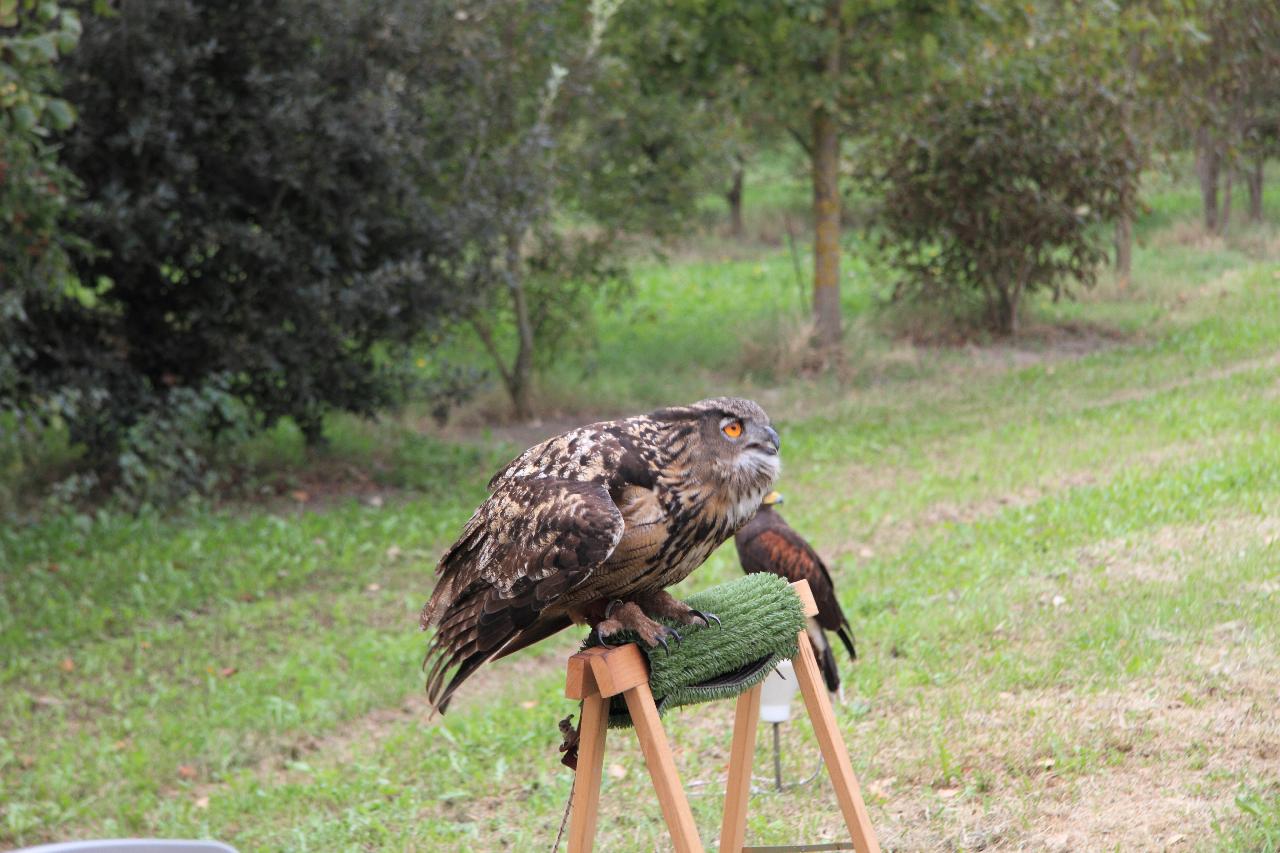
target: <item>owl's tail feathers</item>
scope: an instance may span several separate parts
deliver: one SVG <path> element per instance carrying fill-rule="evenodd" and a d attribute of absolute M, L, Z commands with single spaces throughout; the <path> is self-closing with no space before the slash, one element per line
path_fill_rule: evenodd
<path fill-rule="evenodd" d="M 536 619 L 536 613 L 490 591 L 477 591 L 450 605 L 429 645 L 422 667 L 427 674 L 426 689 L 428 700 L 437 713 L 444 714 L 453 695 L 463 682 L 487 661 L 506 656 L 572 624 L 567 617 Z"/>
<path fill-rule="evenodd" d="M 425 631 L 442 619 L 454 601 L 455 596 L 454 585 L 456 577 L 452 575 L 447 575 L 439 581 L 434 590 L 431 597 L 421 610 L 419 620 L 420 628 Z"/>
<path fill-rule="evenodd" d="M 446 613 L 428 647 L 423 663 L 423 669 L 427 676 L 426 689 L 428 700 L 437 713 L 444 712 L 453 693 L 462 682 L 482 664 L 487 655 L 480 652 L 478 633 L 475 628 L 478 613 L 483 607 L 483 599 L 475 599 Z M 446 685 L 445 679 L 456 666 L 456 671 Z M 423 621 L 424 628 L 430 625 L 424 612 Z"/>
<path fill-rule="evenodd" d="M 501 600 L 487 594 L 487 590 L 479 590 L 452 603 L 444 613 L 428 648 L 423 664 L 427 676 L 426 689 L 428 700 L 437 713 L 443 713 L 448 707 L 451 697 L 461 684 L 498 651 L 518 632 Z"/>
<path fill-rule="evenodd" d="M 570 627 L 574 622 L 566 615 L 549 616 L 540 615 L 538 619 L 530 626 L 520 631 L 495 654 L 492 659 L 498 660 L 523 649 L 564 629 Z"/>

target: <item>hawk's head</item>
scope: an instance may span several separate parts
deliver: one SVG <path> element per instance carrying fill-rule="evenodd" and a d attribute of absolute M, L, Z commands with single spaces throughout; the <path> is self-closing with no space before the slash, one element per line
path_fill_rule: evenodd
<path fill-rule="evenodd" d="M 662 421 L 692 421 L 695 426 L 686 459 L 702 478 L 714 483 L 725 492 L 729 503 L 741 506 L 745 518 L 756 510 L 765 494 L 769 492 L 780 471 L 779 438 L 764 410 L 755 401 L 723 397 L 703 400 L 688 406 L 666 408 L 653 413 L 652 418 Z"/>

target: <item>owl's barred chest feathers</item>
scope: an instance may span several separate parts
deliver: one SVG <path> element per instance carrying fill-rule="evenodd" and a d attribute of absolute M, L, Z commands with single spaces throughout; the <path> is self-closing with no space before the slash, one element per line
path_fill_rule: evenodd
<path fill-rule="evenodd" d="M 592 595 L 618 596 L 665 588 L 683 580 L 751 518 L 760 498 L 753 489 L 740 497 L 727 495 L 712 484 L 683 481 L 674 484 L 659 483 L 654 490 L 630 489 L 619 506 L 627 527 L 620 543 L 602 568 L 611 576 Z M 573 596 L 574 604 L 581 597 Z"/>

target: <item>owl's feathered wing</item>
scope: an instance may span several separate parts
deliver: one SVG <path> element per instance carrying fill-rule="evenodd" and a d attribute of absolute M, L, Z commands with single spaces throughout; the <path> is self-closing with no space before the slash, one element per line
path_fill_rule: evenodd
<path fill-rule="evenodd" d="M 442 712 L 456 688 L 483 663 L 522 648 L 572 624 L 566 614 L 546 613 L 557 600 L 587 582 L 618 546 L 626 527 L 622 512 L 611 496 L 630 486 L 652 484 L 650 462 L 636 445 L 647 429 L 641 418 L 590 426 L 556 437 L 527 450 L 490 480 L 491 496 L 474 512 L 458 539 L 441 558 L 437 571 L 440 579 L 419 620 L 423 629 L 438 626 L 425 659 L 428 698 Z"/>
<path fill-rule="evenodd" d="M 819 609 L 814 620 L 818 628 L 836 633 L 854 660 L 856 653 L 851 627 L 840 606 L 830 574 L 825 564 L 805 539 L 793 530 L 775 510 L 763 510 L 735 535 L 735 544 L 743 570 L 747 573 L 766 572 L 779 575 L 792 582 L 806 579 Z M 813 640 L 828 689 L 835 692 L 839 685 L 838 671 L 828 643 L 820 637 Z M 822 632 L 810 630 L 811 637 Z"/>

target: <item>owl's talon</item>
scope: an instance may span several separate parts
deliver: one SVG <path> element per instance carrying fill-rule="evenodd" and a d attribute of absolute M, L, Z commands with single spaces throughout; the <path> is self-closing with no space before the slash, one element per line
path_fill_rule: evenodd
<path fill-rule="evenodd" d="M 591 635 L 594 635 L 599 647 L 607 650 L 616 648 L 616 646 L 607 642 L 604 635 L 597 628 L 593 627 L 591 631 Z"/>
<path fill-rule="evenodd" d="M 695 618 L 701 619 L 706 627 L 710 627 L 712 620 L 716 623 L 717 627 L 722 627 L 722 623 L 719 617 L 712 613 L 705 612 L 691 608 L 690 615 Z"/>
<path fill-rule="evenodd" d="M 609 601 L 605 609 L 605 618 L 606 620 L 611 618 L 613 613 L 616 609 L 624 604 L 624 602 L 618 599 L 614 599 Z"/>

